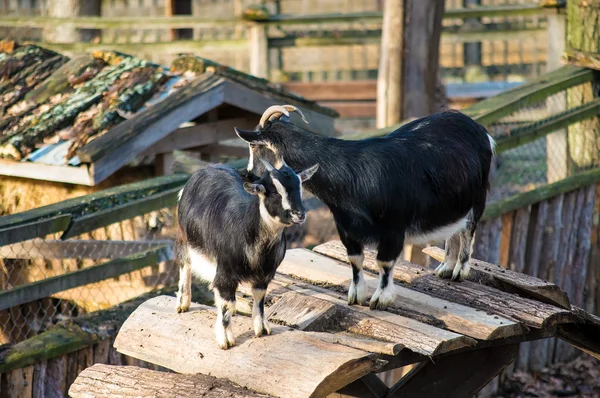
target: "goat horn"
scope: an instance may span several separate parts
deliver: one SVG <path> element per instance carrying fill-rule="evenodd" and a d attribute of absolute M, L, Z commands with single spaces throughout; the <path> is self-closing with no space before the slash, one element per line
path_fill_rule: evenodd
<path fill-rule="evenodd" d="M 261 158 L 260 157 L 260 161 L 263 163 L 267 170 L 268 171 L 270 172 L 274 170 L 274 167 L 267 161 Z"/>
<path fill-rule="evenodd" d="M 287 109 L 283 106 L 279 105 L 275 105 L 268 108 L 265 111 L 262 116 L 259 123 L 260 127 L 263 128 L 268 120 L 274 120 L 275 118 L 279 118 L 283 115 L 289 117 L 289 113 Z"/>
<path fill-rule="evenodd" d="M 302 112 L 301 111 L 301 110 L 296 107 L 292 105 L 286 105 L 282 106 L 288 111 L 291 112 L 295 112 L 299 114 L 299 115 L 306 124 L 310 124 L 309 123 Z"/>

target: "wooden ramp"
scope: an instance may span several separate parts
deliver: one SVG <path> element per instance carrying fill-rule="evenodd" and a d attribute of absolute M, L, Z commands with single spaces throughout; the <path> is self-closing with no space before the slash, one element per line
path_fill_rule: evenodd
<path fill-rule="evenodd" d="M 238 297 L 238 315 L 232 319 L 237 345 L 225 352 L 217 347 L 212 329 L 216 315 L 215 308 L 193 304 L 188 313 L 176 314 L 174 297 L 162 296 L 151 299 L 139 306 L 123 325 L 114 344 L 119 352 L 175 371 L 163 385 L 173 385 L 179 377 L 182 383 L 204 385 L 206 376 L 226 379 L 233 384 L 230 396 L 251 396 L 256 393 L 279 397 L 321 397 L 336 393 L 348 396 L 369 397 L 421 397 L 473 396 L 515 358 L 521 342 L 557 336 L 595 356 L 600 358 L 600 319 L 577 308 L 571 308 L 568 297 L 556 285 L 475 260 L 470 280 L 458 283 L 440 279 L 431 270 L 406 262 L 397 264 L 395 276 L 397 296 L 394 305 L 387 311 L 373 311 L 366 307 L 346 305 L 346 296 L 351 274 L 341 242 L 329 242 L 310 251 L 303 249 L 289 250 L 268 292 L 266 313 L 273 327 L 272 336 L 253 338 L 251 319 L 246 316 L 251 310 L 250 296 L 243 288 Z M 109 391 L 128 377 L 137 380 L 130 383 L 133 395 L 153 391 L 152 378 L 139 370 L 101 369 L 95 379 L 93 367 L 77 379 L 70 391 L 71 396 L 85 396 L 83 386 L 94 384 L 96 390 Z M 374 374 L 411 364 L 417 365 L 393 387 L 389 388 Z M 365 269 L 375 270 L 374 252 L 366 252 Z M 377 275 L 367 273 L 366 278 L 371 294 L 376 287 Z M 427 254 L 439 259 L 443 258 L 443 252 L 428 248 Z M 183 391 L 177 390 L 177 396 L 193 396 Z M 248 388 L 244 395 L 238 391 L 238 387 Z"/>

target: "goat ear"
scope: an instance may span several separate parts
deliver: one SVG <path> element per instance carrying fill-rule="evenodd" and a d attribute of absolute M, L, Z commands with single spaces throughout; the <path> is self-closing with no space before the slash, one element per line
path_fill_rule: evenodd
<path fill-rule="evenodd" d="M 253 195 L 257 195 L 260 193 L 265 193 L 265 189 L 263 185 L 259 184 L 255 184 L 247 182 L 244 182 L 243 186 L 245 190 L 249 193 Z"/>
<path fill-rule="evenodd" d="M 266 142 L 262 136 L 262 133 L 257 131 L 249 130 L 238 129 L 237 127 L 234 127 L 234 130 L 239 138 L 250 144 L 259 145 L 265 145 Z"/>
<path fill-rule="evenodd" d="M 319 168 L 319 164 L 317 163 L 311 167 L 298 173 L 298 175 L 300 178 L 302 182 L 304 182 L 310 179 L 315 173 Z"/>

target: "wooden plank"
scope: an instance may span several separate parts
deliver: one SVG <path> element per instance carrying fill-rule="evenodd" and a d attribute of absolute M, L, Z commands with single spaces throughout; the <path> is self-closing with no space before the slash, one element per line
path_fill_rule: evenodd
<path fill-rule="evenodd" d="M 471 273 L 469 279 L 477 282 L 486 284 L 509 292 L 515 290 L 527 296 L 543 302 L 567 309 L 571 309 L 569 298 L 565 292 L 556 284 L 509 269 L 504 270 L 497 265 L 488 263 L 475 259 L 471 259 Z M 443 261 L 444 257 L 444 251 L 436 247 L 428 247 L 423 251 L 439 261 Z"/>
<path fill-rule="evenodd" d="M 42 360 L 34 365 L 33 383 L 32 386 L 33 391 L 32 393 L 34 398 L 41 397 L 46 397 L 45 388 L 45 384 L 47 368 L 47 360 Z"/>
<path fill-rule="evenodd" d="M 250 74 L 260 78 L 269 78 L 269 54 L 267 42 L 267 36 L 266 27 L 260 24 L 254 23 L 249 26 L 248 30 L 250 69 Z"/>
<path fill-rule="evenodd" d="M 219 163 L 219 157 L 224 156 L 238 158 L 248 157 L 248 146 L 238 146 L 218 144 L 211 144 L 196 148 L 194 148 L 202 153 L 210 154 L 215 160 L 210 163 Z"/>
<path fill-rule="evenodd" d="M 3 246 L 32 239 L 38 237 L 44 237 L 50 234 L 64 231 L 69 227 L 71 219 L 71 214 L 63 214 L 50 217 L 37 221 L 30 222 L 22 224 L 16 226 L 0 228 L 0 246 Z"/>
<path fill-rule="evenodd" d="M 140 156 L 150 156 L 158 154 L 167 153 L 177 150 L 187 149 L 215 143 L 224 140 L 236 137 L 234 127 L 245 129 L 252 129 L 257 125 L 257 120 L 253 120 L 249 118 L 236 118 L 234 119 L 229 119 L 216 122 L 198 124 L 194 126 L 179 128 L 144 151 Z"/>
<path fill-rule="evenodd" d="M 72 166 L 56 166 L 26 161 L 22 162 L 0 159 L 0 175 L 10 176 L 24 178 L 49 181 L 61 182 L 80 185 L 90 186 L 94 185 L 87 166 L 74 167 Z"/>
<path fill-rule="evenodd" d="M 494 218 L 506 213 L 511 212 L 523 207 L 546 200 L 564 193 L 572 191 L 585 186 L 594 184 L 600 180 L 600 167 L 587 171 L 580 172 L 561 181 L 545 185 L 530 191 L 514 195 L 509 198 L 494 202 L 487 205 L 483 215 L 482 220 L 486 220 Z"/>
<path fill-rule="evenodd" d="M 518 345 L 492 347 L 448 356 L 435 361 L 427 361 L 418 365 L 394 386 L 390 390 L 387 396 L 392 397 L 413 398 L 420 398 L 426 390 L 428 398 L 457 397 L 469 397 L 474 396 L 509 364 L 515 359 L 518 351 Z"/>
<path fill-rule="evenodd" d="M 365 101 L 374 101 L 376 97 L 376 81 L 372 80 L 358 80 L 360 81 L 328 82 L 291 82 L 283 83 L 284 88 L 306 98 L 316 101 L 357 101 L 361 100 Z"/>
<path fill-rule="evenodd" d="M 12 227 L 24 224 L 37 222 L 42 219 L 69 214 L 73 217 L 77 218 L 90 213 L 97 209 L 105 209 L 131 200 L 135 200 L 176 187 L 182 187 L 190 176 L 178 174 L 180 175 L 160 177 L 120 186 L 97 192 L 87 195 L 63 201 L 16 214 L 0 217 L 0 228 Z M 37 236 L 31 236 L 27 239 L 36 237 Z"/>
<path fill-rule="evenodd" d="M 290 120 L 294 123 L 311 132 L 323 135 L 330 136 L 334 136 L 334 120 L 332 116 L 321 113 L 307 107 L 305 103 L 273 90 L 264 91 L 260 93 L 242 84 L 228 79 L 224 86 L 224 102 L 250 112 L 260 115 L 269 107 L 273 105 L 289 104 L 297 106 L 302 111 L 309 123 L 309 124 L 304 123 L 296 113 L 290 113 Z"/>
<path fill-rule="evenodd" d="M 48 278 L 25 285 L 22 285 L 6 291 L 0 292 L 0 310 L 6 309 L 11 307 L 47 297 L 53 294 L 76 287 L 118 276 L 136 270 L 165 261 L 172 259 L 173 255 L 172 250 L 169 246 L 163 246 L 121 259 L 114 260 L 98 265 L 81 269 L 70 273 Z"/>
<path fill-rule="evenodd" d="M 488 125 L 499 119 L 516 111 L 521 107 L 541 101 L 551 95 L 569 88 L 592 80 L 593 76 L 592 71 L 572 66 L 565 66 L 557 70 L 546 74 L 525 84 L 496 96 L 480 102 L 465 110 L 466 113 L 480 123 Z"/>
<path fill-rule="evenodd" d="M 519 324 L 508 319 L 481 312 L 471 308 L 408 289 L 402 286 L 395 286 L 396 294 L 396 299 L 392 307 L 394 311 L 406 316 L 440 327 L 446 328 L 454 332 L 482 340 L 490 340 L 519 335 L 523 332 Z M 326 283 L 347 288 L 352 274 L 350 268 L 345 264 L 327 257 L 302 249 L 287 250 L 286 256 L 278 269 L 278 273 L 303 279 L 317 285 Z M 366 273 L 365 280 L 369 290 L 373 292 L 377 286 L 378 279 Z"/>
<path fill-rule="evenodd" d="M 44 388 L 47 397 L 55 398 L 64 397 L 67 390 L 66 380 L 67 356 L 63 354 L 62 356 L 54 358 L 48 361 L 46 381 Z"/>
<path fill-rule="evenodd" d="M 376 101 L 372 100 L 366 101 L 320 101 L 320 104 L 336 110 L 339 114 L 341 118 L 373 118 L 376 114 Z"/>
<path fill-rule="evenodd" d="M 514 213 L 507 213 L 502 215 L 502 226 L 500 244 L 500 254 L 499 263 L 503 268 L 508 268 L 509 259 L 510 253 L 510 248 L 511 236 L 513 228 Z"/>
<path fill-rule="evenodd" d="M 575 321 L 576 316 L 569 311 L 549 304 L 522 297 L 471 281 L 464 281 L 460 283 L 454 283 L 437 277 L 433 271 L 406 262 L 402 260 L 397 260 L 395 268 L 395 280 L 421 292 L 474 308 L 491 312 L 509 319 L 514 319 L 529 327 L 540 328 L 549 335 L 554 334 L 556 324 Z M 333 241 L 316 247 L 312 250 L 325 255 L 346 262 L 346 251 L 340 241 Z M 374 252 L 366 249 L 364 267 L 372 271 L 378 271 Z"/>
<path fill-rule="evenodd" d="M 175 206 L 177 202 L 177 196 L 182 187 L 171 188 L 171 189 L 117 206 L 79 217 L 80 218 L 74 218 L 69 227 L 61 236 L 61 240 L 80 235 L 83 233 L 93 231 L 99 228 L 110 225 L 123 220 L 127 220 L 139 215 L 145 214 L 155 210 Z"/>
<path fill-rule="evenodd" d="M 190 375 L 168 373 L 131 366 L 119 366 L 96 364 L 84 370 L 69 388 L 69 396 L 73 398 L 88 397 L 93 390 L 93 397 L 99 398 L 103 397 L 108 398 L 116 396 L 125 397 L 158 396 L 165 394 L 165 388 L 168 384 L 168 395 L 179 397 L 195 397 L 199 396 L 219 398 L 230 397 L 269 397 L 266 395 L 257 393 L 240 387 L 225 379 L 218 379 L 214 377 L 200 374 Z"/>
<path fill-rule="evenodd" d="M 124 257 L 160 246 L 168 245 L 173 246 L 173 240 L 130 241 L 116 240 L 97 241 L 87 240 L 53 240 L 35 239 L 21 242 L 16 244 L 0 247 L 0 258 L 15 259 L 31 259 L 35 258 L 56 259 L 74 258 L 105 259 L 115 259 Z"/>
<path fill-rule="evenodd" d="M 218 347 L 215 341 L 213 326 L 215 315 L 215 308 L 192 303 L 190 311 L 180 314 L 175 313 L 175 297 L 161 296 L 147 301 L 138 307 L 122 326 L 115 341 L 116 348 L 121 353 L 156 364 L 181 373 L 208 373 L 216 377 L 225 377 L 243 387 L 279 396 L 325 396 L 378 368 L 375 355 L 344 346 L 327 343 L 312 336 L 280 326 L 273 327 L 272 335 L 257 339 L 245 332 L 252 330 L 252 320 L 246 317 L 233 317 L 231 322 L 236 338 L 235 349 L 223 350 Z M 260 376 L 265 374 L 269 374 L 268 378 Z M 190 333 L 180 333 L 186 329 Z M 180 347 L 188 347 L 183 352 Z"/>

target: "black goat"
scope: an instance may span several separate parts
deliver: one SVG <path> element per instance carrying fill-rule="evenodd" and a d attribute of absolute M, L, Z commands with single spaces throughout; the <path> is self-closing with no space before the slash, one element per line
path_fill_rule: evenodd
<path fill-rule="evenodd" d="M 264 299 L 267 287 L 284 257 L 286 245 L 283 230 L 285 226 L 304 223 L 305 213 L 301 196 L 303 182 L 309 180 L 318 168 L 317 164 L 297 174 L 284 164 L 278 170 L 263 160 L 265 170 L 261 177 L 252 182 L 244 182 L 236 170 L 222 165 L 209 166 L 195 173 L 180 192 L 178 210 L 178 224 L 180 231 L 177 248 L 180 271 L 179 290 L 177 296 L 177 312 L 188 311 L 191 300 L 191 273 L 209 282 L 214 293 L 218 316 L 215 327 L 217 344 L 225 350 L 236 342 L 229 321 L 235 312 L 235 294 L 239 283 L 247 282 L 251 285 L 253 298 L 253 318 L 255 335 L 270 334 L 270 328 L 264 317 Z"/>
<path fill-rule="evenodd" d="M 261 172 L 263 168 L 257 159 L 264 158 L 276 165 L 281 164 L 283 158 L 292 168 L 302 168 L 318 162 L 323 170 L 306 185 L 307 189 L 325 203 L 332 212 L 341 240 L 346 248 L 353 273 L 348 295 L 349 304 L 365 304 L 367 295 L 362 268 L 364 246 L 375 245 L 377 249 L 377 261 L 380 271 L 380 284 L 370 301 L 370 308 L 385 309 L 394 300 L 393 283 L 393 268 L 402 251 L 404 243 L 418 244 L 446 239 L 446 260 L 436 270 L 439 276 L 459 280 L 468 276 L 473 237 L 478 222 L 484 210 L 489 186 L 488 178 L 495 145 L 485 128 L 467 116 L 457 111 L 445 111 L 412 121 L 384 137 L 352 141 L 326 137 L 308 132 L 289 122 L 289 111 L 301 112 L 291 105 L 269 107 L 254 132 L 236 129 L 236 134 L 250 145 L 249 173 Z"/>

